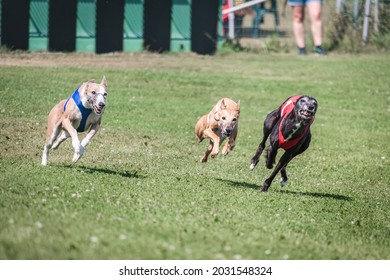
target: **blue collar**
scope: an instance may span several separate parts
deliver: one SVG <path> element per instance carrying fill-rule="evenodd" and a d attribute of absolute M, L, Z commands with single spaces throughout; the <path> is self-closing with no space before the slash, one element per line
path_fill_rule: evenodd
<path fill-rule="evenodd" d="M 76 90 L 67 100 L 64 105 L 64 110 L 65 112 L 66 108 L 68 102 L 70 98 L 72 98 L 79 109 L 82 115 L 82 118 L 79 125 L 77 129 L 78 132 L 82 132 L 85 131 L 85 127 L 86 123 L 88 117 L 92 111 L 92 109 L 88 109 L 83 106 L 78 89 L 76 89 Z"/>

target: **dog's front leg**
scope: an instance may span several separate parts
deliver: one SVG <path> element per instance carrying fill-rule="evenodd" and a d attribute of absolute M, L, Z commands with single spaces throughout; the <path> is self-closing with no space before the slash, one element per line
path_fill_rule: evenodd
<path fill-rule="evenodd" d="M 237 129 L 236 129 L 229 138 L 228 142 L 224 145 L 224 147 L 222 151 L 222 154 L 226 156 L 231 150 L 233 150 L 236 145 L 236 144 L 235 140 L 237 135 Z"/>
<path fill-rule="evenodd" d="M 214 133 L 211 128 L 209 128 L 204 131 L 204 135 L 209 138 L 210 138 L 210 141 L 212 141 L 213 147 L 212 145 L 211 157 L 214 158 L 218 155 L 219 152 L 220 140 L 219 136 Z"/>
<path fill-rule="evenodd" d="M 204 155 L 202 155 L 204 156 L 200 158 L 200 162 L 207 162 L 208 157 L 211 152 L 213 148 L 214 144 L 211 140 L 210 138 L 210 143 Z"/>
<path fill-rule="evenodd" d="M 290 161 L 295 157 L 300 154 L 304 152 L 309 146 L 311 139 L 311 133 L 309 132 L 303 143 L 299 148 L 299 146 L 295 147 L 295 148 L 292 152 Z M 281 186 L 284 187 L 287 183 L 288 179 L 286 171 L 287 163 L 286 163 L 281 170 Z"/>
<path fill-rule="evenodd" d="M 89 144 L 91 140 L 100 128 L 100 124 L 98 123 L 92 125 L 88 133 L 85 137 L 81 142 L 81 146 L 84 148 Z"/>
<path fill-rule="evenodd" d="M 287 164 L 280 170 L 281 174 L 281 178 L 280 182 L 282 187 L 284 187 L 287 183 L 288 179 L 286 171 Z"/>
<path fill-rule="evenodd" d="M 234 148 L 236 144 L 234 139 L 230 139 L 229 137 L 229 141 L 224 145 L 223 151 L 222 149 L 222 154 L 225 156 Z"/>
<path fill-rule="evenodd" d="M 74 149 L 74 155 L 72 160 L 74 163 L 78 161 L 80 159 L 84 152 L 84 148 L 81 144 L 79 139 L 78 138 L 77 132 L 75 128 L 72 125 L 69 119 L 70 118 L 66 118 L 62 121 L 63 127 L 70 135 L 72 139 L 72 145 Z"/>
<path fill-rule="evenodd" d="M 275 168 L 269 177 L 265 180 L 261 189 L 262 192 L 267 192 L 271 184 L 275 177 L 281 169 L 285 167 L 292 158 L 292 154 L 289 152 L 285 152 L 281 158 L 280 159 Z"/>

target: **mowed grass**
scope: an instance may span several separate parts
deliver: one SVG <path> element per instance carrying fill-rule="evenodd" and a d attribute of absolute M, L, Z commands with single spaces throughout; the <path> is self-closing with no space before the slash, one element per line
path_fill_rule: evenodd
<path fill-rule="evenodd" d="M 337 55 L 324 57 L 285 55 L 259 55 L 242 53 L 207 57 L 187 55 L 132 55 L 92 56 L 90 63 L 71 66 L 0 66 L 0 259 L 358 259 L 390 259 L 390 146 L 390 60 L 387 54 L 360 56 Z M 279 174 L 267 193 L 259 193 L 259 187 L 271 171 L 264 167 L 264 158 L 254 171 L 249 171 L 249 164 L 262 136 L 262 124 L 266 115 L 288 97 L 297 93 L 312 95 L 318 100 L 319 108 L 312 129 L 312 143 L 307 151 L 293 160 L 288 168 L 289 181 L 285 189 L 279 186 Z M 69 139 L 49 155 L 49 166 L 43 168 L 40 163 L 44 143 L 47 115 L 54 104 L 70 95 L 81 82 L 93 78 L 100 80 L 104 74 L 108 78 L 109 92 L 102 127 L 79 162 L 71 165 L 72 147 Z M 225 158 L 221 155 L 205 164 L 198 163 L 199 156 L 206 150 L 207 142 L 195 143 L 194 126 L 200 116 L 209 112 L 218 99 L 225 96 L 241 102 L 241 114 L 236 148 Z M 109 60 L 126 62 L 120 67 L 105 62 Z M 63 60 L 74 59 L 70 53 Z"/>

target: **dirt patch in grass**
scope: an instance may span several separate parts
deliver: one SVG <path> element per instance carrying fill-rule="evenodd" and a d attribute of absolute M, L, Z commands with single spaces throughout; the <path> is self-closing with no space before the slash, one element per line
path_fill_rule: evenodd
<path fill-rule="evenodd" d="M 2 52 L 0 58 L 0 66 L 47 67 L 95 67 L 130 68 L 158 68 L 159 63 L 164 62 L 165 66 L 177 67 L 177 64 L 185 58 L 188 57 L 197 56 L 195 54 L 189 53 L 170 55 L 162 55 L 150 53 L 117 53 L 101 54 L 99 55 L 91 53 L 65 53 L 43 52 L 23 52 L 18 51 L 14 52 Z"/>

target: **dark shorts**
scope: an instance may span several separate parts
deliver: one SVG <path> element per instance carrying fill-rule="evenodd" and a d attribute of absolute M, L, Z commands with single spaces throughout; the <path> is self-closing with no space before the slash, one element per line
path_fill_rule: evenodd
<path fill-rule="evenodd" d="M 291 6 L 302 6 L 307 4 L 311 2 L 318 2 L 322 4 L 323 4 L 323 0 L 289 0 L 288 3 Z"/>

